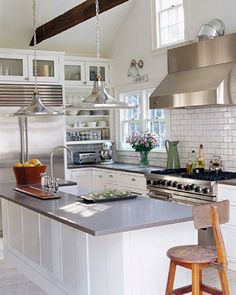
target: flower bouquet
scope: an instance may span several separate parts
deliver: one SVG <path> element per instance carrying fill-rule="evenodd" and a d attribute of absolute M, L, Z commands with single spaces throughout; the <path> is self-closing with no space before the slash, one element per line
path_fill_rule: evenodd
<path fill-rule="evenodd" d="M 153 149 L 158 145 L 158 137 L 156 133 L 149 132 L 139 133 L 141 132 L 136 132 L 134 133 L 126 139 L 126 142 L 130 144 L 133 149 L 137 152 L 139 152 L 140 159 L 140 163 L 142 166 L 146 166 L 149 165 L 149 152 Z"/>

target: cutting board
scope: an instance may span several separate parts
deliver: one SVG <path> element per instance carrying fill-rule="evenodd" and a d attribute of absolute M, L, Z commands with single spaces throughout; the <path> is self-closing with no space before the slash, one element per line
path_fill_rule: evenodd
<path fill-rule="evenodd" d="M 57 199 L 61 197 L 62 196 L 57 195 L 57 194 L 45 191 L 42 191 L 41 189 L 30 186 L 19 186 L 14 189 L 15 191 L 23 193 L 31 196 L 37 198 L 44 200 Z"/>

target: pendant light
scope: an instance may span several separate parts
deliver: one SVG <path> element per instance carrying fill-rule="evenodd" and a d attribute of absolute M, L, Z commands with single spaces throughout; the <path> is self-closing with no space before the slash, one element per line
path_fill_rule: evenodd
<path fill-rule="evenodd" d="M 19 117 L 38 116 L 44 116 L 61 115 L 65 115 L 61 112 L 56 111 L 46 108 L 43 103 L 41 99 L 42 97 L 39 93 L 38 89 L 37 64 L 37 49 L 36 30 L 36 0 L 33 0 L 33 20 L 34 38 L 33 36 L 34 42 L 34 51 L 33 70 L 35 79 L 34 90 L 31 104 L 27 107 L 22 108 L 18 111 L 10 115 Z"/>
<path fill-rule="evenodd" d="M 118 100 L 114 98 L 109 95 L 104 87 L 104 85 L 102 77 L 100 71 L 100 67 L 98 64 L 97 69 L 97 73 L 96 80 L 94 83 L 93 89 L 91 94 L 80 103 L 79 102 L 78 108 L 85 110 L 98 109 L 110 109 L 117 108 L 115 109 L 130 108 L 137 108 L 138 106 L 134 104 L 121 101 Z M 95 0 L 96 10 L 96 46 L 97 60 L 99 63 L 100 59 L 100 43 L 99 16 L 99 1 Z"/>

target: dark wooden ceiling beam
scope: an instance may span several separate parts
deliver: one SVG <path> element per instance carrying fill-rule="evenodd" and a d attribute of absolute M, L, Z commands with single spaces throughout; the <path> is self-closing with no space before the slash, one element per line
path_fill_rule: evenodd
<path fill-rule="evenodd" d="M 84 2 L 69 10 L 63 14 L 58 16 L 50 21 L 42 25 L 36 29 L 36 36 L 37 44 L 64 31 L 69 29 L 95 16 L 96 15 L 95 6 L 95 0 L 88 0 Z M 99 3 L 100 13 L 102 13 L 113 8 L 114 7 L 130 0 L 100 0 Z M 33 46 L 34 43 L 33 36 L 30 43 L 30 46 Z"/>

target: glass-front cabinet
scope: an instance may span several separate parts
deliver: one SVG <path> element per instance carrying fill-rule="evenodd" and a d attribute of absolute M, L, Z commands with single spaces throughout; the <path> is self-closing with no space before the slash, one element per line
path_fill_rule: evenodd
<path fill-rule="evenodd" d="M 35 79 L 34 74 L 35 71 L 34 66 L 34 55 L 33 51 L 15 50 L 9 50 L 9 52 L 5 49 L 0 49 L 0 81 L 21 82 L 34 82 Z M 63 79 L 63 74 L 60 75 L 60 63 L 63 64 L 63 59 L 64 57 L 62 53 L 38 52 L 37 57 L 37 73 L 39 82 L 48 83 L 56 83 L 60 82 L 60 78 Z"/>
<path fill-rule="evenodd" d="M 27 55 L 18 55 L 10 56 L 6 54 L 0 54 L 0 79 L 5 81 L 10 80 L 22 81 L 27 80 Z"/>
<path fill-rule="evenodd" d="M 98 67 L 100 67 L 100 73 L 103 79 L 105 85 L 108 86 L 110 85 L 109 66 L 109 60 L 104 59 L 100 62 L 96 62 L 96 60 L 91 60 L 91 58 L 86 58 L 70 56 L 71 57 L 65 57 L 65 64 L 64 68 L 65 76 L 65 85 L 68 86 L 93 86 L 94 81 L 96 80 Z"/>
<path fill-rule="evenodd" d="M 93 85 L 93 84 L 96 79 L 97 75 L 97 70 L 99 66 L 100 68 L 100 73 L 103 79 L 105 85 L 109 85 L 109 74 L 108 76 L 109 67 L 108 63 L 101 63 L 87 62 L 86 65 L 86 78 L 88 85 Z"/>
<path fill-rule="evenodd" d="M 59 79 L 59 61 L 57 56 L 49 56 L 37 55 L 37 71 L 38 81 L 47 82 L 57 82 Z M 35 74 L 35 70 L 34 57 L 33 55 L 31 56 L 30 54 L 29 59 L 29 80 L 34 80 Z"/>
<path fill-rule="evenodd" d="M 85 64 L 84 62 L 74 61 L 66 61 L 64 70 L 65 72 L 65 81 L 67 85 L 72 85 L 76 84 L 79 86 L 86 85 L 85 68 Z"/>

